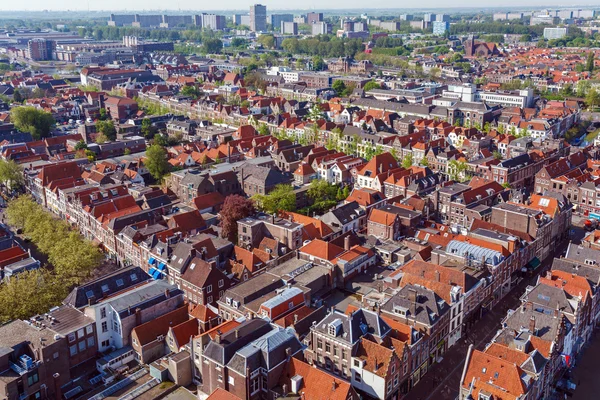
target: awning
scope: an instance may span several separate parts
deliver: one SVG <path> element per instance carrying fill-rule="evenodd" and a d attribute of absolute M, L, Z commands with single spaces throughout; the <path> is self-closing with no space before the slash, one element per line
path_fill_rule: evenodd
<path fill-rule="evenodd" d="M 536 268 L 540 266 L 541 262 L 540 261 L 537 257 L 535 257 L 527 264 L 529 265 L 531 269 L 535 270 Z"/>
<path fill-rule="evenodd" d="M 154 274 L 158 271 L 154 268 L 150 268 L 148 272 L 149 275 L 153 277 L 154 277 Z"/>
<path fill-rule="evenodd" d="M 152 265 L 156 262 L 155 258 L 151 257 L 150 257 L 148 261 L 148 264 Z"/>
<path fill-rule="evenodd" d="M 162 271 L 166 268 L 166 264 L 161 262 L 159 262 L 157 268 L 158 271 Z"/>
<path fill-rule="evenodd" d="M 153 276 L 154 279 L 159 280 L 157 279 L 162 279 L 162 274 L 161 272 L 157 270 L 157 272 L 156 270 Z"/>

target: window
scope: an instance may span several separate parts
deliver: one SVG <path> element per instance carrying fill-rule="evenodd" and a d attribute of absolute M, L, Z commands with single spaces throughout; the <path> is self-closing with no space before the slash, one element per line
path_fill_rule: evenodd
<path fill-rule="evenodd" d="M 101 325 L 101 329 L 103 333 L 106 333 L 108 331 L 107 322 L 105 321 L 103 321 Z"/>
<path fill-rule="evenodd" d="M 288 307 L 290 309 L 292 309 L 294 307 L 294 303 L 293 302 L 289 302 Z"/>
<path fill-rule="evenodd" d="M 131 282 L 132 281 L 136 281 L 137 279 L 137 275 L 134 273 L 130 275 Z"/>
<path fill-rule="evenodd" d="M 323 347 L 322 341 L 321 339 L 317 339 L 317 347 L 318 349 L 322 349 Z"/>
<path fill-rule="evenodd" d="M 59 357 L 59 352 L 55 352 L 53 355 L 53 357 L 54 359 L 58 359 Z"/>
<path fill-rule="evenodd" d="M 106 347 L 110 346 L 110 344 L 109 340 L 106 340 L 102 342 L 101 345 L 102 347 Z"/>
<path fill-rule="evenodd" d="M 87 344 L 88 348 L 94 347 L 95 345 L 95 341 L 94 337 L 91 337 L 87 339 Z"/>
<path fill-rule="evenodd" d="M 76 339 L 75 333 L 70 333 L 68 336 L 69 343 L 70 342 L 74 342 Z"/>
<path fill-rule="evenodd" d="M 85 336 L 83 327 L 82 329 L 77 330 L 77 337 L 79 338 L 83 338 Z"/>
<path fill-rule="evenodd" d="M 71 346 L 70 345 L 69 351 L 70 349 L 70 356 L 73 356 L 77 354 L 77 346 L 75 345 Z"/>
<path fill-rule="evenodd" d="M 86 348 L 86 341 L 82 341 L 78 343 L 78 347 L 79 351 L 80 352 L 84 351 Z"/>
<path fill-rule="evenodd" d="M 224 286 L 224 280 L 222 279 L 218 281 L 218 287 L 221 288 Z"/>
<path fill-rule="evenodd" d="M 31 375 L 27 377 L 28 386 L 30 386 L 38 382 L 39 381 L 39 377 L 38 372 L 36 372 Z"/>
<path fill-rule="evenodd" d="M 213 297 L 211 296 L 209 296 L 207 302 L 207 304 L 211 304 L 213 301 Z"/>
<path fill-rule="evenodd" d="M 108 285 L 105 284 L 101 286 L 101 289 L 103 293 L 105 293 L 109 291 L 109 289 Z"/>
<path fill-rule="evenodd" d="M 212 285 L 208 285 L 206 288 L 206 293 L 211 293 L 212 291 Z"/>
<path fill-rule="evenodd" d="M 117 279 L 116 282 L 117 286 L 120 287 L 124 285 L 123 279 Z"/>
<path fill-rule="evenodd" d="M 106 308 L 104 307 L 100 309 L 100 315 L 102 319 L 106 318 Z"/>
<path fill-rule="evenodd" d="M 355 381 L 360 383 L 361 381 L 361 376 L 356 372 L 355 371 L 354 376 Z"/>
<path fill-rule="evenodd" d="M 87 334 L 91 334 L 93 331 L 93 325 L 88 325 L 86 328 L 86 332 Z"/>
<path fill-rule="evenodd" d="M 354 366 L 360 368 L 361 366 L 361 364 L 359 360 L 355 359 L 353 362 Z"/>
<path fill-rule="evenodd" d="M 326 343 L 325 346 L 325 351 L 328 353 L 332 352 L 331 351 L 331 345 L 330 343 Z"/>

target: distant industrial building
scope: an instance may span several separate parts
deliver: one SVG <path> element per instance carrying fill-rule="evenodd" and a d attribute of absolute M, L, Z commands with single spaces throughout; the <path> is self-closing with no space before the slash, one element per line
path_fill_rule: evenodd
<path fill-rule="evenodd" d="M 550 40 L 555 39 L 559 39 L 563 38 L 568 35 L 568 27 L 547 27 L 549 28 L 544 28 L 544 30 L 543 35 L 545 39 Z"/>

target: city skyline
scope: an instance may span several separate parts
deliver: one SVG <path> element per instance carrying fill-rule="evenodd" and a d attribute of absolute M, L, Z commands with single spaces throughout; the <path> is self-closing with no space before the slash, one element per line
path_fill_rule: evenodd
<path fill-rule="evenodd" d="M 248 2 L 244 0 L 236 0 L 228 2 L 225 8 L 222 3 L 207 4 L 198 8 L 198 4 L 188 0 L 179 0 L 169 8 L 164 8 L 164 3 L 157 0 L 129 0 L 126 7 L 123 7 L 123 2 L 116 0 L 106 0 L 97 7 L 95 2 L 71 0 L 60 1 L 30 0 L 25 7 L 22 3 L 6 2 L 0 5 L 0 11 L 92 11 L 96 12 L 101 11 L 110 12 L 133 11 L 145 12 L 152 11 L 185 11 L 190 10 L 231 11 L 249 9 L 253 2 Z M 536 8 L 544 7 L 563 8 L 593 7 L 598 4 L 592 0 L 586 1 L 580 1 L 577 5 L 566 4 L 562 1 L 531 0 L 524 2 L 513 0 L 505 2 L 500 6 L 491 2 L 484 3 L 474 0 L 466 0 L 458 7 L 449 7 L 447 3 L 436 0 L 428 0 L 420 2 L 418 6 L 404 5 L 400 7 L 395 3 L 388 0 L 377 0 L 369 2 L 369 8 L 365 9 L 358 0 L 335 0 L 328 3 L 325 8 L 321 2 L 305 2 L 303 8 L 293 7 L 287 7 L 279 1 L 263 1 L 259 3 L 267 6 L 267 10 L 297 10 L 348 11 L 384 9 L 397 10 L 409 9 L 414 10 L 421 10 L 438 8 L 449 9 L 462 9 L 473 7 L 475 12 L 480 9 L 505 9 L 511 7 L 525 8 L 529 7 Z"/>

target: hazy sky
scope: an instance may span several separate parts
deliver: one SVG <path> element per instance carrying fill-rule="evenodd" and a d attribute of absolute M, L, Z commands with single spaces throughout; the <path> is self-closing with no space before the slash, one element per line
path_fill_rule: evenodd
<path fill-rule="evenodd" d="M 94 10 L 162 10 L 166 9 L 175 10 L 179 9 L 188 10 L 215 10 L 248 9 L 252 1 L 242 0 L 217 1 L 177 0 L 74 0 L 24 0 L 20 1 L 8 0 L 0 0 L 0 10 L 29 10 L 33 11 L 52 10 L 85 10 L 89 9 Z M 303 2 L 293 2 L 278 0 L 260 0 L 261 4 L 266 4 L 269 9 L 297 9 L 301 8 L 336 9 L 352 8 L 356 10 L 366 6 L 366 8 L 427 8 L 472 7 L 476 9 L 486 7 L 534 6 L 539 7 L 550 6 L 555 7 L 572 8 L 576 6 L 564 0 L 508 0 L 499 2 L 488 0 L 461 0 L 449 3 L 443 0 L 422 0 L 417 2 L 385 0 L 329 0 L 323 1 L 307 0 Z M 577 4 L 586 5 L 598 5 L 598 0 L 577 0 Z"/>

